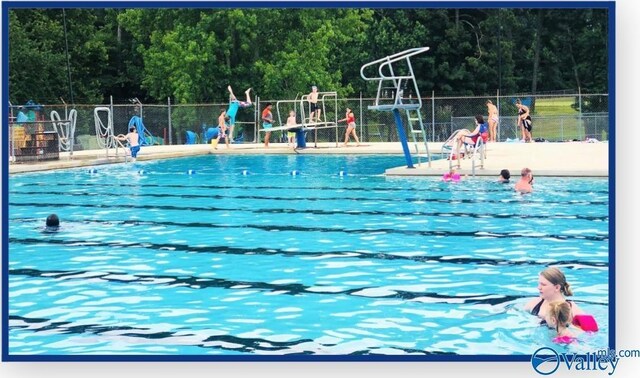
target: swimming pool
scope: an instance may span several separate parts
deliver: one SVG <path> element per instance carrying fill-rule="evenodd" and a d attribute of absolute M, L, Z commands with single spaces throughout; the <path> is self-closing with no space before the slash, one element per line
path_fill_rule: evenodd
<path fill-rule="evenodd" d="M 386 168 L 403 165 L 403 156 L 324 156 L 302 155 L 240 156 L 209 156 L 106 166 L 11 176 L 9 182 L 9 355 L 136 355 L 208 356 L 357 355 L 498 356 L 529 355 L 542 346 L 551 346 L 551 331 L 538 325 L 537 319 L 521 310 L 524 302 L 537 294 L 538 273 L 549 264 L 563 268 L 580 306 L 599 320 L 600 332 L 588 335 L 567 349 L 591 351 L 608 347 L 609 259 L 609 196 L 607 180 L 536 178 L 536 193 L 524 196 L 513 193 L 512 187 L 487 178 L 467 179 L 460 183 L 445 183 L 435 178 L 388 178 L 381 175 Z M 54 212 L 61 217 L 62 230 L 53 234 L 41 233 L 45 217 Z"/>

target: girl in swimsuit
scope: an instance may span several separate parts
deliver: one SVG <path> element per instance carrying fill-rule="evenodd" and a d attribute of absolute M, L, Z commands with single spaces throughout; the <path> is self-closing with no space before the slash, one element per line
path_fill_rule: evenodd
<path fill-rule="evenodd" d="M 572 320 L 572 309 L 567 301 L 558 301 L 549 303 L 549 312 L 546 320 L 548 325 L 556 330 L 557 334 L 553 341 L 557 343 L 568 344 L 577 340 L 571 326 Z"/>
<path fill-rule="evenodd" d="M 345 135 L 345 140 L 343 145 L 346 147 L 349 141 L 352 134 L 358 147 L 360 145 L 358 137 L 355 128 L 356 128 L 355 117 L 353 112 L 349 107 L 346 110 L 345 118 L 338 121 L 338 122 L 347 121 L 347 127 Z"/>
<path fill-rule="evenodd" d="M 497 107 L 493 104 L 491 100 L 487 100 L 486 104 L 488 111 L 489 138 L 489 142 L 497 142 L 497 135 L 498 115 L 498 111 Z"/>

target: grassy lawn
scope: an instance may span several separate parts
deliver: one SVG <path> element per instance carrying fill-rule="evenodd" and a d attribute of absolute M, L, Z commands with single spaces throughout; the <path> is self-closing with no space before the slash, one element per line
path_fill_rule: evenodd
<path fill-rule="evenodd" d="M 580 121 L 577 116 L 567 116 L 548 118 L 541 117 L 533 118 L 533 128 L 532 133 L 534 138 L 540 137 L 552 141 L 557 141 L 578 139 L 580 140 L 584 139 L 584 127 L 580 126 Z"/>
<path fill-rule="evenodd" d="M 551 98 L 536 98 L 535 113 L 532 117 L 533 121 L 533 135 L 535 139 L 539 137 L 553 141 L 577 139 L 584 139 L 584 128 L 580 125 L 579 114 L 577 110 L 571 107 L 576 101 L 575 97 L 555 97 Z"/>
<path fill-rule="evenodd" d="M 562 116 L 578 114 L 578 111 L 571 106 L 575 103 L 575 97 L 555 97 L 553 98 L 540 98 L 536 99 L 535 114 L 539 116 Z"/>

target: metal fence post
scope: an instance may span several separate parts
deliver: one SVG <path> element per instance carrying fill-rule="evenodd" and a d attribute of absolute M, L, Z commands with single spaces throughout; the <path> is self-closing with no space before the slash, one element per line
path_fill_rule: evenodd
<path fill-rule="evenodd" d="M 436 91 L 432 90 L 432 98 L 431 96 L 432 102 L 432 112 L 431 116 L 432 120 L 432 142 L 435 142 L 435 92 Z"/>
<path fill-rule="evenodd" d="M 170 97 L 167 97 L 168 109 L 168 125 L 169 141 L 169 145 L 172 145 L 172 129 L 171 110 L 171 104 Z"/>
<path fill-rule="evenodd" d="M 256 95 L 256 106 L 254 112 L 254 143 L 260 143 L 259 137 L 259 133 L 258 129 L 259 129 L 258 123 L 260 111 L 260 97 Z"/>
<path fill-rule="evenodd" d="M 15 153 L 14 134 L 14 130 L 13 132 L 14 125 L 13 123 L 9 123 L 9 129 L 10 147 L 10 151 L 9 162 L 15 162 Z M 13 112 L 11 109 L 11 113 Z"/>
<path fill-rule="evenodd" d="M 365 122 L 364 124 L 363 113 L 363 107 L 362 92 L 360 92 L 359 100 L 360 112 L 360 116 L 359 116 L 361 128 L 360 126 L 360 140 L 363 141 L 362 136 L 363 129 Z M 337 114 L 337 110 L 336 108 L 336 112 Z M 367 135 L 369 135 L 368 132 Z M 337 126 L 336 129 L 337 131 Z"/>
<path fill-rule="evenodd" d="M 579 115 L 579 122 L 578 120 L 579 131 L 582 132 L 584 131 L 583 121 L 582 114 L 582 108 L 581 89 L 579 85 L 578 88 L 578 95 Z M 581 135 L 581 140 L 585 140 L 586 136 L 585 135 Z"/>
<path fill-rule="evenodd" d="M 498 113 L 498 119 L 496 127 L 496 142 L 500 141 L 501 128 L 500 115 L 500 103 L 499 99 L 500 97 L 500 93 L 499 88 L 496 92 L 496 105 Z"/>
<path fill-rule="evenodd" d="M 14 126 L 12 122 L 16 120 L 11 102 L 9 102 L 10 119 L 9 126 L 9 130 L 10 150 L 10 154 L 9 161 L 11 162 L 15 162 L 15 154 L 14 135 L 13 128 Z"/>
<path fill-rule="evenodd" d="M 110 113 L 112 121 L 111 128 L 112 126 L 112 132 L 116 131 L 115 130 L 114 114 L 113 109 L 113 97 L 114 96 L 110 95 Z M 105 140 L 105 154 L 106 158 L 108 158 L 109 146 L 109 141 L 107 140 Z M 128 127 L 127 130 L 128 132 Z"/>

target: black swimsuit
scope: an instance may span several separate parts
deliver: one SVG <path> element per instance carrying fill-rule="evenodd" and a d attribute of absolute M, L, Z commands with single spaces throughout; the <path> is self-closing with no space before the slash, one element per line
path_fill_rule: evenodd
<path fill-rule="evenodd" d="M 541 301 L 535 305 L 533 309 L 531 310 L 531 314 L 538 316 L 541 306 L 544 301 L 544 299 L 541 299 Z"/>
<path fill-rule="evenodd" d="M 531 117 L 529 114 L 525 119 L 520 121 L 526 130 L 530 132 L 532 131 L 532 124 Z M 522 109 L 519 109 L 518 114 L 521 115 L 525 113 L 526 112 Z"/>
<path fill-rule="evenodd" d="M 544 301 L 544 299 L 541 299 L 540 302 L 537 303 L 531 311 L 531 315 L 532 314 L 538 317 L 540 309 Z M 546 319 L 542 319 L 540 324 L 542 325 L 546 325 L 547 324 Z M 572 302 L 568 300 L 567 301 L 572 308 Z"/>

